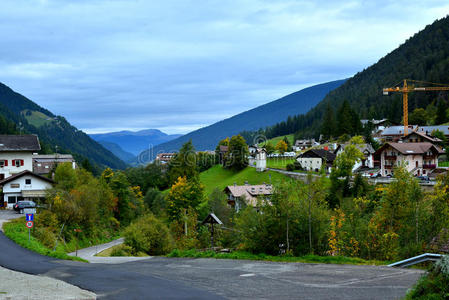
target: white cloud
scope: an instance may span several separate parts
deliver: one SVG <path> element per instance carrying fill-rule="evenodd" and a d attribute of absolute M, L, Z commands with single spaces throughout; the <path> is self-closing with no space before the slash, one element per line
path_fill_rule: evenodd
<path fill-rule="evenodd" d="M 373 63 L 405 41 L 408 37 L 449 12 L 449 5 L 444 1 L 315 1 L 213 0 L 200 2 L 192 0 L 146 1 L 111 1 L 105 0 L 83 1 L 19 1 L 7 0 L 0 3 L 0 32 L 2 39 L 0 50 L 0 81 L 54 112 L 65 116 L 75 125 L 88 131 L 100 131 L 108 128 L 135 129 L 155 127 L 174 132 L 186 132 L 264 103 L 309 85 L 348 77 Z"/>

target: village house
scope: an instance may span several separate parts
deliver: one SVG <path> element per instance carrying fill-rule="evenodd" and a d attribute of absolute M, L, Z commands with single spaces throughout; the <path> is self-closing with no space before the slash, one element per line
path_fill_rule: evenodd
<path fill-rule="evenodd" d="M 0 181 L 13 175 L 27 170 L 32 171 L 33 169 L 33 163 L 32 158 L 33 154 L 41 149 L 38 137 L 35 135 L 0 135 Z"/>
<path fill-rule="evenodd" d="M 236 185 L 234 182 L 234 185 L 228 186 L 223 190 L 227 194 L 228 200 L 228 205 L 232 206 L 237 211 L 241 209 L 243 205 L 257 207 L 259 201 L 269 201 L 270 197 L 273 193 L 272 184 L 250 185 L 246 182 L 245 185 Z"/>
<path fill-rule="evenodd" d="M 32 168 L 33 172 L 40 175 L 44 175 L 48 174 L 56 169 L 57 165 L 61 163 L 70 163 L 74 170 L 77 166 L 75 160 L 71 154 L 61 154 L 55 153 L 57 154 L 33 154 L 32 159 Z"/>
<path fill-rule="evenodd" d="M 315 146 L 319 146 L 321 144 L 318 142 L 314 140 L 316 139 L 306 139 L 302 140 L 296 140 L 295 143 L 292 148 L 293 148 L 294 151 L 299 151 L 307 149 Z"/>
<path fill-rule="evenodd" d="M 324 166 L 327 173 L 330 173 L 333 163 L 336 157 L 336 154 L 327 150 L 321 149 L 311 149 L 297 156 L 297 160 L 303 170 L 309 171 L 313 171 L 318 172 Z"/>
<path fill-rule="evenodd" d="M 365 143 L 363 144 L 359 144 L 355 146 L 363 153 L 364 157 L 362 160 L 356 162 L 353 167 L 352 172 L 356 172 L 359 170 L 366 169 L 370 169 L 374 168 L 374 155 L 375 151 L 374 148 L 369 144 Z M 346 143 L 338 146 L 334 153 L 338 156 L 340 154 L 344 151 L 344 150 L 349 144 L 350 143 Z"/>
<path fill-rule="evenodd" d="M 419 131 L 414 131 L 410 133 L 409 133 L 405 136 L 401 137 L 400 140 L 401 141 L 405 143 L 410 143 L 425 142 L 429 142 L 433 144 L 438 144 L 442 142 L 443 141 L 439 139 L 426 134 L 421 131 L 417 130 Z"/>
<path fill-rule="evenodd" d="M 433 132 L 438 131 L 442 132 L 445 135 L 446 139 L 449 139 L 449 126 L 447 125 L 438 125 L 436 126 L 419 126 L 417 130 L 417 132 L 427 134 L 425 135 L 431 136 Z"/>
<path fill-rule="evenodd" d="M 167 163 L 176 156 L 176 153 L 158 153 L 156 157 L 156 162 L 158 162 L 162 164 L 166 164 Z"/>
<path fill-rule="evenodd" d="M 254 166 L 256 167 L 256 171 L 261 172 L 265 171 L 267 167 L 267 153 L 265 149 L 263 148 L 257 148 L 256 150 L 251 153 L 250 151 L 250 154 L 248 158 L 248 162 L 250 166 Z"/>
<path fill-rule="evenodd" d="M 2 187 L 2 198 L 3 200 L 0 206 L 10 208 L 18 201 L 27 200 L 38 202 L 46 196 L 46 190 L 52 188 L 53 180 L 43 176 L 35 174 L 28 170 L 26 170 L 10 176 L 0 181 L 0 187 Z"/>
<path fill-rule="evenodd" d="M 407 171 L 411 173 L 415 176 L 427 175 L 437 168 L 439 155 L 443 154 L 444 152 L 440 147 L 428 142 L 417 142 L 407 143 L 401 142 L 397 143 L 393 142 L 388 142 L 375 152 L 380 157 L 381 171 L 381 175 L 384 176 L 393 175 L 393 167 L 403 165 Z"/>
<path fill-rule="evenodd" d="M 378 134 L 374 136 L 378 138 L 378 139 L 383 140 L 387 142 L 397 142 L 400 138 L 404 136 L 404 126 L 390 126 L 392 127 L 387 127 L 382 131 Z M 410 133 L 417 130 L 418 126 L 416 125 L 408 125 L 408 133 Z"/>

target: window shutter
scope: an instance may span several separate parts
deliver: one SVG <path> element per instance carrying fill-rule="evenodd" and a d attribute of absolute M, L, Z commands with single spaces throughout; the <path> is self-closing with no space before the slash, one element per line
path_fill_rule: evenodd
<path fill-rule="evenodd" d="M 4 163 L 5 166 L 8 166 L 8 160 L 5 160 Z"/>
<path fill-rule="evenodd" d="M 20 165 L 23 166 L 24 166 L 24 160 L 20 160 Z"/>

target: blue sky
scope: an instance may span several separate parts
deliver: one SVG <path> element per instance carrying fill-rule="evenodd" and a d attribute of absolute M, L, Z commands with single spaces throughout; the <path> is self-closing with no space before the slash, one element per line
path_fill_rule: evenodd
<path fill-rule="evenodd" d="M 310 85 L 349 77 L 369 66 L 427 25 L 449 13 L 449 3 L 445 1 L 310 1 L 253 0 L 189 1 L 179 0 L 151 1 L 81 0 L 65 1 L 1 0 L 0 5 L 0 81 L 58 115 L 64 115 L 73 125 L 90 133 L 131 129 L 158 128 L 168 133 L 185 133 L 273 100 Z"/>

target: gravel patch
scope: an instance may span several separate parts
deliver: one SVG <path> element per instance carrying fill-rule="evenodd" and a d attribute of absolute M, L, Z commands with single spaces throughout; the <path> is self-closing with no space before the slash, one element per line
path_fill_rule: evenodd
<path fill-rule="evenodd" d="M 30 275 L 0 267 L 0 299 L 31 299 L 35 300 L 46 299 L 96 299 L 96 294 L 79 288 L 59 280 L 43 276 Z"/>

